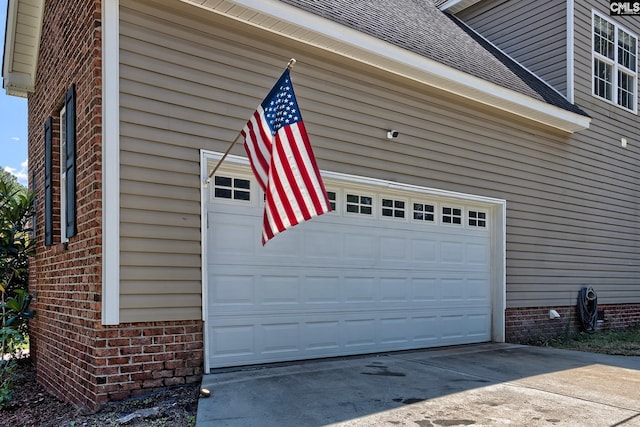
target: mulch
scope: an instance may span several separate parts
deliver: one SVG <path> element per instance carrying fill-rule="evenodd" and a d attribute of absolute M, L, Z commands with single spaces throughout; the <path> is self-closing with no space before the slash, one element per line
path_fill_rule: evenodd
<path fill-rule="evenodd" d="M 129 427 L 146 427 L 150 425 L 178 427 L 193 427 L 195 423 L 200 389 L 200 384 L 183 385 L 159 390 L 137 398 L 110 403 L 96 413 L 89 413 L 62 401 L 50 393 L 36 381 L 36 370 L 29 357 L 20 360 L 14 376 L 12 400 L 0 407 L 0 427 L 97 427 L 125 425 Z"/>

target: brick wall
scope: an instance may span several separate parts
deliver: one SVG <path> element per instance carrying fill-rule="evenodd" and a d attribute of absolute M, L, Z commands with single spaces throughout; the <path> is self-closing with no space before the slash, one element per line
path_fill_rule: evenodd
<path fill-rule="evenodd" d="M 568 306 L 564 307 L 552 306 L 548 307 L 512 308 L 506 309 L 506 341 L 516 343 L 541 343 L 551 338 L 580 331 L 580 325 L 577 315 L 576 306 Z M 640 304 L 598 304 L 598 311 L 602 313 L 603 322 L 598 322 L 598 329 L 621 329 L 640 324 Z M 549 319 L 549 313 L 551 309 L 556 310 L 560 315 L 560 319 Z"/>
<path fill-rule="evenodd" d="M 29 168 L 33 175 L 37 200 L 36 255 L 30 264 L 30 289 L 38 292 L 34 304 L 37 314 L 31 325 L 31 351 L 36 364 L 38 380 L 57 396 L 78 406 L 96 409 L 109 400 L 116 400 L 147 392 L 154 388 L 197 381 L 202 373 L 203 343 L 201 321 L 165 322 L 108 326 L 101 325 L 102 257 L 101 102 L 101 47 L 102 39 L 101 2 L 94 0 L 45 1 L 44 15 L 35 91 L 29 97 Z M 77 234 L 66 244 L 60 243 L 59 142 L 59 115 L 66 91 L 72 83 L 76 83 L 77 169 Z M 54 117 L 53 160 L 53 179 L 54 245 L 44 246 L 44 122 L 50 116 Z"/>

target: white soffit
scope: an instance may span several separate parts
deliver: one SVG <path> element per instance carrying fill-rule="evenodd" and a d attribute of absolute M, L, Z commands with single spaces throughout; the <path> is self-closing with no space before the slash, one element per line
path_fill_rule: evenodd
<path fill-rule="evenodd" d="M 204 8 L 218 14 L 351 59 L 361 62 L 400 76 L 530 119 L 567 132 L 573 132 L 589 128 L 589 118 L 546 103 L 444 65 L 438 62 L 363 33 L 276 0 L 181 0 L 181 1 Z"/>
<path fill-rule="evenodd" d="M 4 49 L 2 74 L 3 78 L 3 85 L 8 95 L 26 97 L 29 92 L 34 90 L 35 78 L 43 15 L 44 0 L 9 0 L 7 7 L 7 18 Z"/>

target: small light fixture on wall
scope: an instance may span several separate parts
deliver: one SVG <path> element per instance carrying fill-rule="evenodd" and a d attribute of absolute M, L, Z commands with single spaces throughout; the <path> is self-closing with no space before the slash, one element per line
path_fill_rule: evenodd
<path fill-rule="evenodd" d="M 398 137 L 399 136 L 399 132 L 396 130 L 388 130 L 387 133 L 387 138 L 390 139 L 394 139 Z"/>
<path fill-rule="evenodd" d="M 621 138 L 621 144 L 622 148 L 626 148 L 627 146 L 627 139 L 625 138 Z"/>

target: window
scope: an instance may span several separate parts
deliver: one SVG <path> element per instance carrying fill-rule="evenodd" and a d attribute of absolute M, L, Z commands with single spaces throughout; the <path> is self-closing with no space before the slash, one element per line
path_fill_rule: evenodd
<path fill-rule="evenodd" d="M 350 194 L 347 194 L 346 199 L 346 212 L 367 215 L 372 215 L 373 211 L 372 212 L 373 198 L 370 196 Z"/>
<path fill-rule="evenodd" d="M 637 49 L 638 40 L 637 36 L 594 12 L 593 17 L 593 94 L 605 99 L 626 109 L 637 112 Z"/>
<path fill-rule="evenodd" d="M 487 216 L 486 212 L 469 210 L 468 215 L 468 226 L 473 227 L 486 228 L 486 220 Z"/>
<path fill-rule="evenodd" d="M 335 212 L 336 210 L 336 203 L 337 193 L 334 191 L 327 191 L 327 196 L 329 200 L 330 205 L 332 212 Z"/>
<path fill-rule="evenodd" d="M 446 207 L 442 207 L 442 223 L 447 224 L 451 224 L 462 225 L 462 209 L 458 208 Z"/>
<path fill-rule="evenodd" d="M 392 199 L 382 198 L 381 205 L 382 203 L 382 209 L 381 211 L 382 217 L 405 218 L 405 206 L 406 202 L 401 200 L 396 200 Z"/>
<path fill-rule="evenodd" d="M 434 222 L 435 220 L 435 206 L 432 204 L 419 203 L 415 202 L 413 204 L 413 219 L 421 221 Z"/>
<path fill-rule="evenodd" d="M 228 199 L 244 201 L 250 201 L 250 180 L 216 175 L 214 179 L 214 197 Z"/>

